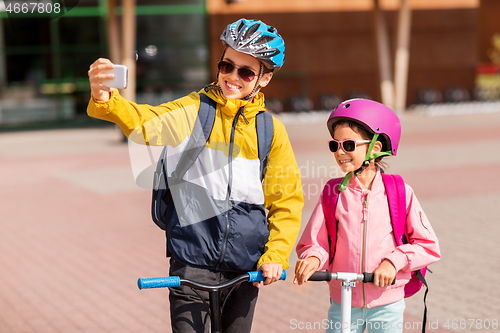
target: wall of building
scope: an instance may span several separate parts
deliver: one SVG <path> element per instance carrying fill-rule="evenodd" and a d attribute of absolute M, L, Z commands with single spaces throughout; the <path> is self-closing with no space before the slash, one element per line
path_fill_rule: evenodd
<path fill-rule="evenodd" d="M 479 61 L 484 62 L 490 62 L 491 60 L 487 53 L 493 48 L 492 42 L 492 38 L 495 33 L 500 33 L 500 21 L 499 17 L 500 13 L 500 1 L 496 0 L 481 0 L 480 5 L 478 12 L 478 21 L 479 23 L 478 28 L 479 50 Z"/>
<path fill-rule="evenodd" d="M 286 12 L 277 12 L 275 6 L 272 13 L 256 13 L 250 8 L 257 8 L 259 0 L 255 0 L 234 4 L 249 12 L 238 12 L 217 0 L 208 3 L 209 12 L 211 53 L 213 77 L 216 69 L 215 65 L 222 51 L 222 46 L 219 40 L 220 34 L 226 25 L 242 17 L 260 19 L 268 24 L 276 27 L 286 41 L 286 58 L 284 68 L 275 75 L 272 83 L 264 91 L 268 97 L 276 97 L 284 102 L 292 96 L 306 94 L 315 104 L 322 94 L 337 94 L 342 100 L 351 97 L 353 93 L 363 92 L 376 100 L 380 100 L 378 76 L 378 65 L 373 23 L 372 2 L 359 0 L 350 3 L 358 8 L 333 8 L 340 6 L 338 1 L 330 1 L 330 11 L 293 11 L 294 0 L 290 1 Z M 475 66 L 478 60 L 477 1 L 464 1 L 461 8 L 413 9 L 412 18 L 411 51 L 407 101 L 408 105 L 418 102 L 417 94 L 420 89 L 427 88 L 437 89 L 443 93 L 448 87 L 459 86 L 472 90 L 474 86 Z M 395 43 L 397 20 L 397 11 L 393 9 L 384 10 L 392 47 Z M 328 9 L 327 1 L 317 1 L 318 6 L 324 9 Z M 219 2 L 219 10 L 213 10 L 213 2 Z"/>
<path fill-rule="evenodd" d="M 211 14 L 230 14 L 251 13 L 255 14 L 266 13 L 300 12 L 301 13 L 309 12 L 338 11 L 368 11 L 373 9 L 375 0 L 308 0 L 310 1 L 299 0 L 207 0 L 207 11 Z M 481 0 L 408 0 L 412 9 L 416 10 L 468 8 L 477 8 Z M 400 7 L 401 0 L 378 0 L 380 7 L 386 10 L 394 10 Z"/>

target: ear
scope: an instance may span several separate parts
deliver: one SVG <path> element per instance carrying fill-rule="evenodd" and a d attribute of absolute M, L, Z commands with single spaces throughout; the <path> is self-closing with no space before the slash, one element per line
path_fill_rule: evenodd
<path fill-rule="evenodd" d="M 376 141 L 373 147 L 372 152 L 373 153 L 377 153 L 382 151 L 382 143 L 380 141 Z"/>
<path fill-rule="evenodd" d="M 263 87 L 267 86 L 271 80 L 273 75 L 273 73 L 271 72 L 263 75 L 259 83 L 260 86 Z"/>

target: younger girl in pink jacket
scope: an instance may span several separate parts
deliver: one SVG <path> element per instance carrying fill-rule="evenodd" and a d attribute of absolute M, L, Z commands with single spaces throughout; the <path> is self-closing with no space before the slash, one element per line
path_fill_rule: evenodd
<path fill-rule="evenodd" d="M 399 246 L 395 242 L 387 197 L 380 172 L 381 159 L 388 155 L 396 155 L 401 132 L 400 121 L 391 109 L 377 102 L 361 99 L 344 101 L 332 112 L 327 124 L 333 140 L 328 143 L 338 165 L 346 175 L 340 184 L 340 192 L 335 213 L 337 224 L 337 238 L 333 260 L 330 264 L 330 246 L 321 197 L 297 245 L 298 260 L 295 269 L 294 283 L 301 285 L 317 270 L 330 270 L 331 272 L 374 273 L 374 283 L 358 284 L 352 291 L 351 327 L 353 332 L 362 332 L 366 329 L 370 332 L 402 332 L 404 305 L 404 285 L 409 281 L 411 271 L 418 270 L 440 259 L 440 253 L 437 238 L 411 187 L 406 185 L 406 206 L 407 218 L 406 229 L 410 243 Z M 328 332 L 339 332 L 340 312 L 341 287 L 339 281 L 333 281 L 329 283 L 331 304 L 328 313 Z M 397 281 L 395 285 L 390 285 L 395 277 Z"/>

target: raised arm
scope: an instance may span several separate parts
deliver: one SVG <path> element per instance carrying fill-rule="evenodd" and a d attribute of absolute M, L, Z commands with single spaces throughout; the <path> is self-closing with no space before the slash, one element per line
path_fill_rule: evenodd
<path fill-rule="evenodd" d="M 109 59 L 99 58 L 90 67 L 88 73 L 91 90 L 93 98 L 99 101 L 108 101 L 110 98 L 110 94 L 115 88 L 110 88 L 102 84 L 103 80 L 115 78 L 113 74 L 103 74 L 101 71 L 111 69 L 115 66 Z"/>

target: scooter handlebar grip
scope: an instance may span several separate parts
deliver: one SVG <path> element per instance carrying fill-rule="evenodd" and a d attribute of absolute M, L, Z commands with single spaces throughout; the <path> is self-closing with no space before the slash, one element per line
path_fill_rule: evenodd
<path fill-rule="evenodd" d="M 332 280 L 332 273 L 328 271 L 316 271 L 310 276 L 308 280 L 311 281 L 326 281 L 328 282 Z"/>
<path fill-rule="evenodd" d="M 172 277 L 168 277 L 146 278 L 139 278 L 138 281 L 138 285 L 139 289 L 163 288 L 168 287 L 176 287 L 180 286 L 181 282 L 180 281 L 180 277 L 176 276 L 170 276 Z"/>
<path fill-rule="evenodd" d="M 374 273 L 365 273 L 367 272 L 363 273 L 363 283 L 373 283 L 374 281 Z"/>
<path fill-rule="evenodd" d="M 248 272 L 249 278 L 248 282 L 252 282 L 265 281 L 266 279 L 267 278 L 262 275 L 262 271 L 251 271 L 253 272 Z M 286 278 L 286 271 L 282 269 L 282 273 L 279 279 L 280 280 L 285 280 Z"/>
<path fill-rule="evenodd" d="M 365 273 L 367 272 L 363 273 L 364 278 L 363 279 L 363 283 L 373 283 L 374 281 L 374 273 Z M 394 278 L 391 284 L 392 285 L 394 285 L 396 282 L 396 278 Z"/>

